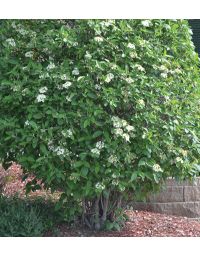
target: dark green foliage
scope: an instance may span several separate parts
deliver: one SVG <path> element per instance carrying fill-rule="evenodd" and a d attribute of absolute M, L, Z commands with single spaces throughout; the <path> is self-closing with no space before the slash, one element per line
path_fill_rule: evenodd
<path fill-rule="evenodd" d="M 54 207 L 52 203 L 48 202 L 48 203 L 41 200 L 27 201 L 29 200 L 23 200 L 16 198 L 10 198 L 0 197 L 0 237 L 39 237 L 44 235 L 45 231 L 50 230 L 48 229 L 53 229 L 55 224 L 59 222 L 59 213 L 54 211 Z"/>

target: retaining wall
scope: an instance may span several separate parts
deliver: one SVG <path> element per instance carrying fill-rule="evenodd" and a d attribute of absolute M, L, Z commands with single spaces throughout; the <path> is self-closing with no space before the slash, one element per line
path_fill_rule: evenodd
<path fill-rule="evenodd" d="M 178 182 L 173 179 L 168 179 L 163 187 L 159 193 L 151 195 L 147 198 L 147 202 L 132 202 L 131 205 L 134 209 L 141 210 L 147 210 L 162 213 L 180 216 L 183 216 L 191 218 L 200 218 L 200 178 L 196 178 L 193 182 L 187 181 Z"/>

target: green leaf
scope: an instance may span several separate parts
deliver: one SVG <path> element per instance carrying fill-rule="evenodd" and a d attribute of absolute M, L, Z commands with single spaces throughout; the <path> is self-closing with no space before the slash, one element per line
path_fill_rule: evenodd
<path fill-rule="evenodd" d="M 102 131 L 97 131 L 93 134 L 93 138 L 95 138 L 99 137 L 102 133 Z"/>
<path fill-rule="evenodd" d="M 90 119 L 86 119 L 84 122 L 83 127 L 85 128 L 90 125 Z"/>
<path fill-rule="evenodd" d="M 88 173 L 89 169 L 85 167 L 84 166 L 81 170 L 81 175 L 84 177 L 86 177 Z"/>
<path fill-rule="evenodd" d="M 77 168 L 78 168 L 84 164 L 84 162 L 82 161 L 77 161 L 74 163 L 74 167 Z"/>
<path fill-rule="evenodd" d="M 44 144 L 40 144 L 40 150 L 43 154 L 47 154 L 48 152 L 48 151 L 45 145 Z"/>
<path fill-rule="evenodd" d="M 138 175 L 138 171 L 137 173 L 136 171 L 132 173 L 131 178 L 131 182 L 135 180 L 136 180 L 136 179 Z"/>

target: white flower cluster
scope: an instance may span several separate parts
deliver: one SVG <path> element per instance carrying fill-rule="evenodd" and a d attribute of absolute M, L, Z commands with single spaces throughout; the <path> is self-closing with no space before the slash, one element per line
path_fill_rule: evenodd
<path fill-rule="evenodd" d="M 30 51 L 25 53 L 25 57 L 30 58 L 32 58 L 34 53 L 33 51 Z"/>
<path fill-rule="evenodd" d="M 98 36 L 93 39 L 97 42 L 103 42 L 103 38 L 99 36 Z"/>
<path fill-rule="evenodd" d="M 105 146 L 104 142 L 100 141 L 99 140 L 96 144 L 96 148 L 98 148 L 100 150 L 104 148 Z"/>
<path fill-rule="evenodd" d="M 69 81 L 65 82 L 62 86 L 62 88 L 68 89 L 72 84 L 72 82 Z"/>
<path fill-rule="evenodd" d="M 79 76 L 79 72 L 78 68 L 74 68 L 74 71 L 73 69 L 72 74 L 77 76 L 78 74 Z"/>
<path fill-rule="evenodd" d="M 101 151 L 105 146 L 104 142 L 100 141 L 99 140 L 96 144 L 95 148 L 91 149 L 91 153 L 96 154 L 94 155 L 99 156 Z"/>
<path fill-rule="evenodd" d="M 51 62 L 50 63 L 47 67 L 47 69 L 48 71 L 55 68 L 55 64 Z"/>
<path fill-rule="evenodd" d="M 119 181 L 115 179 L 116 180 L 112 180 L 112 185 L 117 186 L 119 183 Z"/>
<path fill-rule="evenodd" d="M 128 84 L 130 84 L 134 82 L 134 80 L 133 79 L 129 77 L 130 78 L 127 78 L 125 79 Z"/>
<path fill-rule="evenodd" d="M 106 76 L 105 82 L 108 83 L 114 78 L 114 75 L 112 73 L 108 73 Z"/>
<path fill-rule="evenodd" d="M 96 182 L 95 188 L 100 191 L 104 190 L 105 189 L 105 185 L 102 183 L 98 182 L 97 184 Z"/>
<path fill-rule="evenodd" d="M 13 38 L 10 38 L 6 39 L 6 41 L 10 46 L 15 47 L 16 45 L 15 40 Z"/>
<path fill-rule="evenodd" d="M 127 47 L 131 49 L 135 49 L 135 45 L 131 43 L 128 43 Z"/>
<path fill-rule="evenodd" d="M 159 164 L 154 164 L 153 167 L 153 171 L 158 172 L 163 172 L 163 171 Z"/>
<path fill-rule="evenodd" d="M 61 132 L 64 137 L 71 138 L 73 135 L 73 133 L 71 129 L 64 131 Z"/>
<path fill-rule="evenodd" d="M 48 144 L 48 148 L 49 150 L 54 152 L 55 153 L 59 156 L 64 156 L 64 157 L 69 155 L 70 154 L 68 149 L 66 149 L 60 146 L 54 147 L 56 146 L 54 146 L 52 141 L 51 140 Z"/>
<path fill-rule="evenodd" d="M 118 160 L 118 158 L 114 155 L 110 155 L 108 159 L 108 162 L 112 164 L 116 164 Z M 115 178 L 114 176 L 113 178 Z"/>
<path fill-rule="evenodd" d="M 94 86 L 96 90 L 101 90 L 101 86 L 99 84 L 95 84 Z"/>
<path fill-rule="evenodd" d="M 106 27 L 113 26 L 115 22 L 115 20 L 112 20 L 111 19 L 104 21 L 100 22 L 100 24 L 102 27 Z"/>
<path fill-rule="evenodd" d="M 61 146 L 59 146 L 55 148 L 54 152 L 59 156 L 64 154 L 65 153 L 65 149 L 60 147 Z"/>
<path fill-rule="evenodd" d="M 145 103 L 143 99 L 139 99 L 137 102 L 138 105 L 142 108 L 144 108 L 145 107 Z"/>
<path fill-rule="evenodd" d="M 39 93 L 40 93 L 37 97 L 37 99 L 36 97 L 37 102 L 44 102 L 46 98 L 46 95 L 43 93 L 46 93 L 48 89 L 47 87 L 43 87 L 39 89 Z"/>
<path fill-rule="evenodd" d="M 72 100 L 72 97 L 74 96 L 66 96 L 66 100 L 69 102 L 73 101 Z"/>
<path fill-rule="evenodd" d="M 176 157 L 175 162 L 176 163 L 180 163 L 178 162 L 183 163 L 184 162 L 182 158 L 180 157 Z"/>
<path fill-rule="evenodd" d="M 113 177 L 114 179 L 118 177 L 114 172 L 112 175 L 112 179 Z"/>
<path fill-rule="evenodd" d="M 134 132 L 135 130 L 135 128 L 127 123 L 127 121 L 119 118 L 120 117 L 115 116 L 114 115 L 111 119 L 113 123 L 114 128 L 114 132 L 116 136 L 120 136 L 125 139 L 124 140 L 128 142 L 130 139 L 130 133 Z"/>
<path fill-rule="evenodd" d="M 141 24 L 145 27 L 150 27 L 152 24 L 150 20 L 144 20 L 140 22 L 142 23 Z"/>
<path fill-rule="evenodd" d="M 63 74 L 60 76 L 61 80 L 67 80 L 67 75 L 65 74 Z"/>
<path fill-rule="evenodd" d="M 180 149 L 180 153 L 185 157 L 188 155 L 188 151 L 186 150 Z"/>
<path fill-rule="evenodd" d="M 30 124 L 30 123 L 27 119 L 25 122 L 25 126 L 29 126 Z"/>
<path fill-rule="evenodd" d="M 145 72 L 145 70 L 141 65 L 137 64 L 135 66 L 139 71 L 144 72 Z"/>
<path fill-rule="evenodd" d="M 91 149 L 91 153 L 96 155 L 97 156 L 101 155 L 100 154 L 100 150 L 96 148 L 92 148 L 94 149 Z"/>
<path fill-rule="evenodd" d="M 48 88 L 45 86 L 46 87 L 41 87 L 39 90 L 40 93 L 43 94 L 47 92 Z"/>
<path fill-rule="evenodd" d="M 39 102 L 44 102 L 46 98 L 46 95 L 43 94 L 39 94 L 36 99 L 38 103 Z"/>
<path fill-rule="evenodd" d="M 77 181 L 79 178 L 72 173 L 69 177 L 69 179 L 73 181 Z M 72 194 L 73 194 L 73 193 L 72 192 Z"/>
<path fill-rule="evenodd" d="M 167 78 L 168 76 L 169 75 L 165 72 L 164 72 L 159 75 L 163 78 Z"/>
<path fill-rule="evenodd" d="M 130 57 L 133 58 L 137 58 L 138 56 L 136 52 L 133 51 L 129 53 Z"/>
<path fill-rule="evenodd" d="M 40 79 L 49 78 L 50 77 L 49 73 L 44 73 L 43 75 L 42 73 L 39 77 Z"/>
<path fill-rule="evenodd" d="M 85 58 L 89 60 L 90 59 L 92 58 L 92 55 L 87 51 L 86 50 Z"/>

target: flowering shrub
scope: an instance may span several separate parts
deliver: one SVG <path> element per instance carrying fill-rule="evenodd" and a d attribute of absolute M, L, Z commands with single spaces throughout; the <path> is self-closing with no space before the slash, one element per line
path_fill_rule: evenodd
<path fill-rule="evenodd" d="M 116 218 L 116 209 L 121 207 L 121 197 L 130 194 L 140 197 L 147 192 L 153 190 L 161 182 L 169 176 L 180 178 L 192 177 L 198 174 L 200 145 L 199 136 L 200 125 L 199 118 L 199 81 L 198 58 L 191 40 L 191 31 L 186 20 L 52 20 L 45 21 L 29 20 L 18 21 L 6 20 L 1 22 L 0 48 L 1 46 L 0 61 L 0 157 L 4 164 L 12 159 L 21 164 L 25 170 L 35 174 L 45 185 L 53 190 L 62 189 L 63 193 L 59 202 L 66 205 L 66 217 L 70 220 L 81 213 L 86 224 L 97 229 Z"/>

